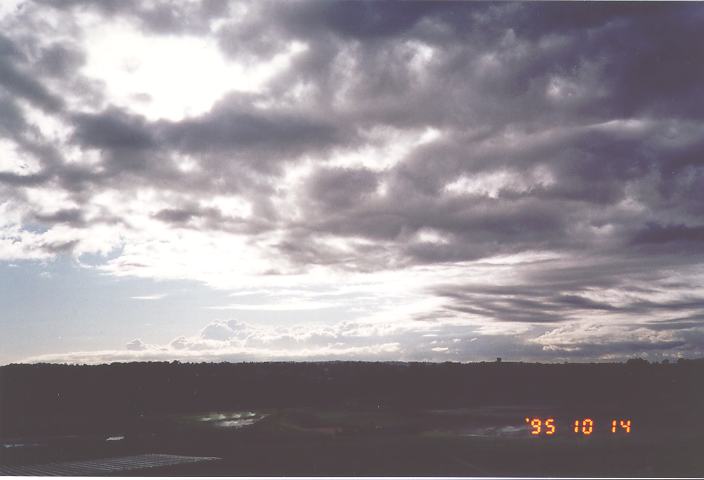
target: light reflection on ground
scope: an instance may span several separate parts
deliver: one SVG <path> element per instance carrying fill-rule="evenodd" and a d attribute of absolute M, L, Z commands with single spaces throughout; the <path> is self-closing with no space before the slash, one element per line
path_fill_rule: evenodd
<path fill-rule="evenodd" d="M 240 428 L 254 424 L 266 417 L 266 414 L 259 414 L 255 412 L 248 411 L 244 412 L 219 412 L 200 417 L 199 420 L 206 423 L 222 428 Z"/>

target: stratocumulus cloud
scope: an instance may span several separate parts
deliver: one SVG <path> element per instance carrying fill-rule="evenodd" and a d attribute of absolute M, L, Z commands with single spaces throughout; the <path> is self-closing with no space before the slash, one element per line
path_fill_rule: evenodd
<path fill-rule="evenodd" d="M 225 312 L 308 312 L 316 321 L 287 321 L 271 331 L 254 323 L 233 332 L 231 322 L 208 323 L 202 333 L 146 343 L 138 339 L 104 350 L 34 356 L 30 360 L 98 362 L 119 359 L 226 359 L 339 358 L 473 360 L 497 356 L 545 360 L 696 356 L 704 355 L 704 125 L 700 117 L 704 107 L 704 8 L 699 4 L 618 3 L 315 2 L 105 2 L 76 0 L 68 2 L 20 1 L 0 12 L 0 262 L 51 262 L 69 256 L 77 265 L 112 277 L 166 281 L 189 280 L 232 293 L 236 300 L 202 308 Z M 151 306 L 173 300 L 172 294 L 130 296 Z M 246 292 L 266 292 L 250 302 Z M 223 339 L 208 336 L 219 329 Z"/>

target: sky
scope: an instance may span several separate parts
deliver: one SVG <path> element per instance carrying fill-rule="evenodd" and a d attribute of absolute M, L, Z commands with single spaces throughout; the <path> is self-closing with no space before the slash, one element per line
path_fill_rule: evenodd
<path fill-rule="evenodd" d="M 704 15 L 701 3 L 530 3 L 267 1 L 11 1 L 0 5 L 0 363 L 33 362 L 352 360 L 435 361 L 619 361 L 636 356 L 654 361 L 704 356 Z"/>

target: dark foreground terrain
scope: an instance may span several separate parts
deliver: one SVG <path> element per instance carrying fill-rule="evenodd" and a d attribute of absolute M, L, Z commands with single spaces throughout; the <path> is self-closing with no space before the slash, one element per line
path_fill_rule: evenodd
<path fill-rule="evenodd" d="M 626 364 L 518 364 L 512 363 L 440 364 L 364 363 L 360 362 L 211 364 L 139 363 L 98 366 L 16 365 L 0 367 L 0 469 L 103 459 L 138 458 L 158 454 L 162 458 L 209 457 L 209 461 L 105 473 L 152 475 L 292 475 L 579 476 L 704 476 L 704 361 L 687 361 L 667 365 L 633 361 Z M 541 419 L 539 435 L 526 421 Z M 544 422 L 551 417 L 554 431 Z M 621 422 L 630 421 L 630 432 Z"/>

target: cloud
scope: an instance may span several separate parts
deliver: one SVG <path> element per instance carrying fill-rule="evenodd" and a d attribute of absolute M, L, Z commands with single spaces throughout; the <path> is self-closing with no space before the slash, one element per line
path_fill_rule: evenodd
<path fill-rule="evenodd" d="M 143 351 L 147 349 L 148 348 L 146 344 L 144 344 L 141 340 L 137 339 L 134 340 L 126 344 L 125 347 L 127 351 Z"/>
<path fill-rule="evenodd" d="M 7 91 L 18 97 L 25 99 L 45 110 L 52 111 L 60 111 L 63 107 L 63 101 L 51 92 L 48 88 L 31 76 L 28 71 L 28 59 L 9 37 L 0 36 L 0 49 L 3 53 L 0 62 L 0 84 Z"/>
<path fill-rule="evenodd" d="M 48 214 L 34 214 L 37 221 L 47 224 L 60 223 L 65 223 L 79 225 L 83 223 L 83 219 L 81 209 L 64 209 Z"/>
<path fill-rule="evenodd" d="M 527 326 L 518 322 L 509 331 L 488 328 L 484 322 L 439 314 L 438 310 L 417 308 L 407 313 L 394 308 L 380 314 L 329 324 L 294 323 L 286 326 L 261 324 L 236 320 L 220 320 L 209 323 L 195 335 L 178 337 L 163 345 L 148 345 L 139 340 L 130 341 L 123 350 L 116 350 L 44 355 L 23 359 L 27 362 L 106 363 L 117 361 L 172 360 L 195 361 L 343 360 L 347 359 L 425 361 L 482 361 L 500 356 L 510 360 L 572 361 L 593 360 L 621 361 L 634 356 L 655 360 L 667 358 L 696 357 L 704 354 L 701 344 L 704 333 L 703 313 L 676 319 L 662 319 L 638 323 L 622 318 L 595 317 L 588 319 L 566 319 L 557 325 Z"/>
<path fill-rule="evenodd" d="M 635 233 L 631 240 L 633 245 L 678 244 L 692 249 L 699 250 L 704 244 L 704 226 L 700 225 L 693 226 L 681 225 L 668 225 L 648 224 L 645 228 Z"/>
<path fill-rule="evenodd" d="M 257 327 L 236 321 L 210 323 L 195 337 L 178 337 L 167 345 L 148 345 L 137 339 L 128 343 L 123 350 L 111 350 L 42 355 L 26 359 L 28 363 L 45 362 L 74 363 L 108 363 L 118 361 L 147 361 L 180 359 L 187 361 L 234 361 L 257 360 L 263 361 L 282 360 L 323 360 L 363 358 L 370 359 L 390 359 L 399 353 L 399 344 L 394 342 L 356 343 L 337 341 L 334 332 L 324 329 L 307 333 L 302 328 L 279 329 Z"/>
<path fill-rule="evenodd" d="M 131 299 L 136 300 L 144 300 L 146 301 L 159 300 L 164 298 L 168 295 L 164 294 L 155 294 L 151 295 L 147 295 L 135 296 L 130 297 Z"/>
<path fill-rule="evenodd" d="M 105 274 L 165 280 L 188 279 L 236 292 L 244 288 L 316 290 L 321 296 L 343 285 L 358 286 L 372 297 L 366 304 L 292 295 L 269 304 L 242 302 L 213 308 L 258 311 L 326 310 L 332 304 L 351 315 L 354 308 L 386 312 L 415 298 L 430 299 L 433 306 L 396 321 L 433 320 L 451 333 L 458 323 L 472 328 L 456 345 L 424 345 L 409 337 L 368 340 L 369 345 L 397 345 L 395 354 L 417 359 L 433 353 L 460 359 L 508 348 L 541 359 L 547 346 L 556 355 L 609 356 L 633 351 L 701 352 L 701 336 L 687 328 L 702 310 L 702 223 L 704 195 L 702 68 L 702 9 L 692 4 L 590 4 L 416 3 L 400 8 L 393 2 L 148 2 L 28 2 L 0 17 L 0 138 L 4 161 L 0 164 L 0 259 L 47 261 L 62 256 L 105 255 L 93 268 Z M 188 340 L 178 340 L 154 350 L 139 350 L 139 355 L 167 356 L 190 350 Z M 617 329 L 618 339 L 609 342 L 582 329 L 600 319 Z M 307 353 L 325 356 L 349 348 L 313 345 Z M 237 355 L 267 355 L 239 349 Z M 515 342 L 503 337 L 516 330 Z"/>
<path fill-rule="evenodd" d="M 230 304 L 207 307 L 214 310 L 226 310 L 273 311 L 287 311 L 310 310 L 314 310 L 334 308 L 336 306 L 334 303 L 326 302 L 304 301 L 297 302 L 284 303 L 248 304 Z"/>

